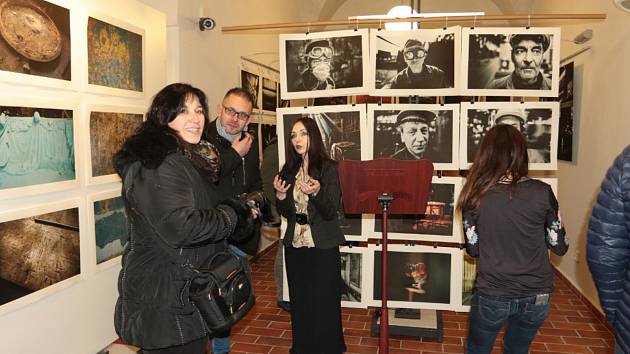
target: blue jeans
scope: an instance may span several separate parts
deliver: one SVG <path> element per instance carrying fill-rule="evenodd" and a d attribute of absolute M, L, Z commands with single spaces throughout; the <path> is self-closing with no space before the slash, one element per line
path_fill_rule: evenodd
<path fill-rule="evenodd" d="M 212 338 L 212 350 L 213 354 L 221 354 L 228 353 L 230 349 L 230 339 L 229 334 L 225 337 L 216 337 Z M 242 257 L 246 257 L 248 255 L 237 247 L 233 245 L 228 245 L 238 256 Z"/>
<path fill-rule="evenodd" d="M 549 314 L 549 300 L 544 304 L 535 304 L 536 296 L 514 299 L 503 298 L 474 293 L 469 318 L 469 328 L 467 340 L 467 354 L 474 354 L 491 353 L 496 337 L 503 325 L 507 321 L 504 339 L 504 354 L 527 354 L 531 342 L 539 329 Z"/>

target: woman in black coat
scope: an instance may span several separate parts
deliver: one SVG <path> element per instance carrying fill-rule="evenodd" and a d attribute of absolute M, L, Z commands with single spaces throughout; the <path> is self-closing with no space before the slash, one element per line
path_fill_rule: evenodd
<path fill-rule="evenodd" d="M 292 346 L 291 353 L 343 353 L 345 349 L 341 319 L 341 271 L 339 245 L 345 241 L 337 216 L 341 195 L 336 163 L 328 157 L 324 149 L 321 135 L 315 122 L 309 118 L 300 118 L 292 126 L 289 143 L 286 147 L 287 161 L 274 181 L 277 203 L 280 214 L 287 219 L 287 228 L 283 240 L 285 251 L 286 270 L 291 304 Z"/>
<path fill-rule="evenodd" d="M 115 328 L 119 336 L 129 343 L 142 348 L 144 353 L 168 353 L 205 354 L 209 333 L 199 312 L 188 299 L 188 281 L 192 272 L 187 265 L 199 267 L 217 252 L 227 250 L 227 238 L 247 237 L 253 228 L 252 212 L 245 202 L 230 200 L 222 202 L 213 184 L 218 179 L 219 157 L 213 145 L 201 139 L 204 125 L 208 120 L 208 109 L 205 93 L 187 84 L 172 84 L 162 89 L 155 97 L 146 115 L 146 120 L 134 135 L 129 138 L 114 158 L 114 166 L 123 181 L 122 195 L 127 212 L 129 241 L 123 255 L 118 285 L 119 295 L 115 311 Z"/>

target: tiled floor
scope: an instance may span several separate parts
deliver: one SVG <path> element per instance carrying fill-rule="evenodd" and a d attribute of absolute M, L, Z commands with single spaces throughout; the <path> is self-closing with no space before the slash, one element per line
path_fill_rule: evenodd
<path fill-rule="evenodd" d="M 551 314 L 536 337 L 530 349 L 530 353 L 614 353 L 614 340 L 612 334 L 599 319 L 563 279 L 556 277 Z M 276 301 L 273 265 L 276 248 L 275 244 L 258 257 L 252 264 L 257 302 L 252 312 L 232 330 L 232 353 L 288 353 L 291 343 L 290 316 L 276 307 Z M 434 340 L 415 339 L 408 337 L 390 337 L 390 353 L 462 353 L 467 330 L 467 313 L 458 313 L 450 311 L 443 311 L 444 340 L 440 343 Z M 345 339 L 349 353 L 377 353 L 378 337 L 370 337 L 371 310 L 359 309 L 344 309 L 343 314 Z M 493 353 L 500 353 L 500 337 Z"/>

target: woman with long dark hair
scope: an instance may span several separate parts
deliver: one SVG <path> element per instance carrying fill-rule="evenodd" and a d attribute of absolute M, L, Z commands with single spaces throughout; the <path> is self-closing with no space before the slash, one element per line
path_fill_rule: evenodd
<path fill-rule="evenodd" d="M 122 196 L 126 207 L 129 240 L 123 254 L 118 286 L 119 296 L 115 311 L 115 330 L 123 340 L 141 348 L 146 354 L 205 354 L 209 332 L 200 313 L 188 297 L 188 286 L 192 272 L 189 267 L 202 267 L 215 253 L 227 250 L 227 239 L 241 240 L 252 235 L 254 215 L 246 202 L 235 199 L 223 200 L 214 185 L 219 177 L 219 151 L 210 143 L 202 139 L 203 128 L 208 121 L 208 108 L 205 93 L 189 84 L 175 83 L 165 87 L 154 97 L 144 122 L 135 134 L 127 139 L 113 160 L 114 167 L 122 179 Z"/>
<path fill-rule="evenodd" d="M 323 146 L 321 134 L 313 119 L 302 117 L 291 126 L 290 143 L 286 145 L 286 163 L 273 181 L 279 213 L 287 219 L 287 227 L 283 240 L 284 245 L 287 276 L 291 306 L 292 342 L 291 353 L 343 353 L 345 349 L 341 319 L 341 271 L 339 245 L 345 241 L 337 216 L 340 205 L 341 194 L 336 163 L 328 157 Z"/>
<path fill-rule="evenodd" d="M 553 274 L 547 249 L 564 256 L 568 248 L 568 242 L 560 217 L 557 201 L 549 185 L 528 177 L 528 165 L 527 146 L 524 136 L 514 127 L 501 124 L 490 129 L 483 139 L 474 160 L 459 198 L 458 207 L 462 213 L 466 242 L 466 250 L 472 257 L 477 257 L 477 274 L 469 320 L 467 344 L 467 353 L 491 353 L 498 332 L 507 321 L 504 340 L 504 353 L 527 353 L 529 346 L 537 331 L 548 315 L 550 298 L 553 287 Z"/>

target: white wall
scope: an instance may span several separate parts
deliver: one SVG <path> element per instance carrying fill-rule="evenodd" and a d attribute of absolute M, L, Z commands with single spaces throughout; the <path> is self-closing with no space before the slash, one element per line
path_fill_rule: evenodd
<path fill-rule="evenodd" d="M 113 326 L 114 305 L 117 298 L 116 282 L 120 266 L 114 263 L 111 267 L 97 267 L 95 263 L 95 241 L 86 218 L 89 207 L 87 196 L 106 190 L 120 189 L 120 183 L 116 182 L 98 186 L 88 186 L 85 163 L 89 156 L 87 141 L 89 134 L 88 113 L 86 109 L 88 104 L 101 104 L 146 107 L 151 96 L 166 83 L 166 15 L 134 0 L 47 0 L 71 10 L 72 86 L 64 89 L 37 86 L 37 78 L 25 77 L 12 80 L 5 75 L 0 78 L 0 99 L 3 105 L 11 105 L 12 99 L 33 102 L 34 107 L 46 106 L 44 102 L 70 102 L 78 107 L 72 120 L 75 125 L 75 153 L 77 157 L 76 170 L 77 179 L 76 188 L 48 194 L 44 189 L 35 195 L 0 201 L 0 219 L 27 209 L 34 210 L 44 203 L 73 200 L 79 206 L 80 224 L 81 274 L 7 304 L 0 306 L 0 352 L 8 354 L 28 354 L 47 353 L 70 354 L 92 354 L 98 352 L 117 338 Z M 144 97 L 129 98 L 86 92 L 87 15 L 106 20 L 110 18 L 144 30 Z M 31 81 L 35 86 L 26 86 L 23 81 Z"/>

